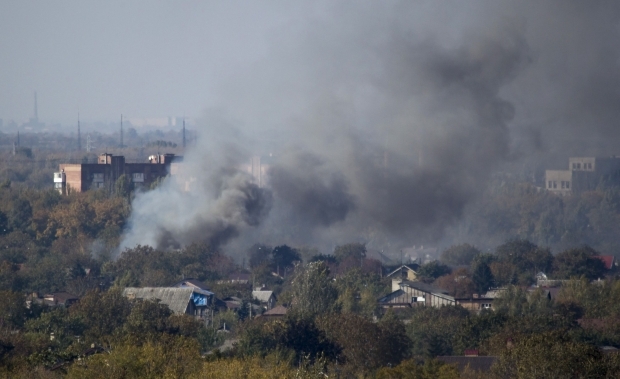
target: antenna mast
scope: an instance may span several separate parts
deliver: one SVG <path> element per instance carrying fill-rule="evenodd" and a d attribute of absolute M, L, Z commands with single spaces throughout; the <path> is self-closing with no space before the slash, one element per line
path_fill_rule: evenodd
<path fill-rule="evenodd" d="M 78 116 L 77 133 L 77 150 L 80 151 L 81 151 L 81 139 L 80 122 L 79 113 L 78 111 Z"/>
<path fill-rule="evenodd" d="M 123 115 L 121 114 L 120 132 L 120 148 L 123 148 Z"/>
<path fill-rule="evenodd" d="M 37 97 L 37 93 L 35 90 L 34 95 L 34 121 L 38 123 L 38 110 Z"/>

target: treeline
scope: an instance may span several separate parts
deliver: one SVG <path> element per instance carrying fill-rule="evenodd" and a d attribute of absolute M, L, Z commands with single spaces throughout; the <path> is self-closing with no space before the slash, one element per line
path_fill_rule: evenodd
<path fill-rule="evenodd" d="M 463 220 L 454 228 L 448 231 L 447 240 L 470 242 L 474 241 L 485 249 L 499 245 L 508 239 L 524 239 L 557 252 L 585 244 L 607 254 L 616 254 L 620 249 L 620 243 L 616 237 L 620 232 L 620 187 L 617 180 L 602 180 L 596 190 L 564 196 L 557 195 L 528 183 L 521 181 L 510 181 L 503 177 L 491 182 L 476 202 L 468 207 Z M 16 189 L 23 188 L 34 190 L 44 190 L 53 187 L 52 173 L 58 170 L 58 163 L 96 162 L 95 153 L 34 150 L 23 147 L 13 155 L 9 152 L 2 152 L 0 162 L 0 183 L 11 183 Z M 125 155 L 127 159 L 136 159 L 139 155 L 145 157 L 149 151 L 157 152 L 151 148 L 146 151 L 135 147 L 118 150 L 109 150 L 109 152 Z M 156 139 L 154 147 L 166 146 L 173 152 L 178 153 L 167 140 Z"/>
<path fill-rule="evenodd" d="M 288 292 L 289 313 L 281 319 L 249 318 L 242 311 L 221 311 L 216 317 L 217 325 L 206 325 L 187 315 L 175 315 L 165 306 L 155 302 L 130 300 L 122 296 L 120 282 L 107 291 L 91 290 L 76 304 L 68 308 L 45 308 L 31 302 L 28 307 L 24 293 L 2 290 L 0 308 L 0 376 L 14 378 L 60 378 L 64 377 L 125 378 L 161 377 L 182 378 L 311 378 L 330 377 L 353 378 L 536 378 L 540 377 L 613 378 L 620 371 L 620 354 L 605 354 L 599 346 L 620 346 L 620 281 L 591 282 L 584 278 L 566 283 L 554 299 L 549 299 L 543 290 L 530 292 L 519 286 L 510 286 L 494 304 L 495 310 L 473 313 L 458 306 L 437 308 L 417 307 L 397 314 L 391 311 L 366 313 L 370 308 L 346 306 L 347 292 L 357 291 L 348 284 L 364 277 L 360 268 L 353 268 L 344 276 L 334 277 L 323 260 L 297 266 L 293 274 L 285 280 L 283 293 Z M 440 356 L 461 355 L 472 349 L 497 359 L 490 372 L 460 371 L 436 359 Z M 212 350 L 221 345 L 224 339 L 235 339 L 236 343 L 230 350 Z M 143 247 L 133 258 L 139 260 L 143 254 L 158 253 Z M 229 327 L 225 333 L 218 327 L 225 322 Z M 139 276 L 136 280 L 146 280 L 151 275 Z M 359 303 L 359 292 L 352 297 Z"/>
<path fill-rule="evenodd" d="M 460 227 L 452 233 L 452 237 L 457 240 L 466 241 L 477 241 L 481 246 L 490 247 L 499 245 L 505 240 L 517 238 L 529 240 L 538 245 L 550 247 L 555 251 L 562 251 L 575 246 L 586 244 L 598 250 L 615 254 L 620 250 L 620 243 L 616 237 L 620 232 L 620 190 L 615 181 L 610 183 L 602 182 L 596 190 L 564 196 L 554 194 L 528 183 L 510 182 L 493 183 L 477 203 L 472 205 Z"/>
<path fill-rule="evenodd" d="M 472 245 L 466 244 L 452 246 L 441 253 L 440 260 L 430 262 L 421 266 L 417 271 L 419 280 L 429 283 L 433 283 L 438 287 L 449 291 L 451 295 L 458 297 L 470 297 L 474 294 L 483 294 L 491 288 L 512 285 L 529 286 L 537 283 L 537 279 L 562 280 L 574 278 L 583 278 L 591 280 L 603 279 L 617 271 L 615 266 L 608 270 L 600 253 L 586 245 L 568 249 L 553 256 L 549 248 L 540 247 L 529 241 L 516 239 L 508 241 L 498 246 L 491 252 L 484 253 Z"/>
<path fill-rule="evenodd" d="M 542 291 L 531 293 L 512 285 L 494 305 L 496 310 L 475 314 L 459 307 L 430 308 L 422 307 L 399 313 L 381 312 L 375 300 L 390 291 L 389 285 L 369 259 L 362 243 L 337 246 L 331 255 L 323 255 L 314 250 L 296 249 L 284 245 L 274 247 L 255 245 L 247 251 L 254 281 L 270 281 L 279 294 L 279 303 L 289 306 L 287 317 L 273 321 L 259 318 L 250 319 L 244 307 L 236 311 L 222 311 L 216 315 L 215 323 L 207 325 L 188 316 L 173 315 L 168 308 L 153 302 L 132 301 L 120 295 L 124 286 L 166 286 L 183 277 L 191 276 L 207 282 L 218 296 L 240 296 L 246 305 L 252 302 L 250 285 L 217 283 L 230 273 L 240 269 L 227 257 L 204 245 L 193 245 L 178 251 L 162 251 L 142 246 L 126 250 L 117 261 L 105 261 L 99 265 L 95 281 L 83 280 L 85 294 L 79 303 L 69 308 L 44 308 L 28 301 L 24 292 L 4 290 L 0 295 L 5 301 L 0 304 L 0 373 L 7 377 L 80 377 L 133 378 L 152 377 L 227 378 L 307 377 L 448 378 L 472 377 L 505 378 L 558 377 L 613 377 L 620 367 L 617 354 L 604 355 L 597 346 L 620 346 L 620 301 L 620 283 L 610 279 L 592 283 L 585 277 L 565 284 L 555 300 L 550 300 Z M 549 253 L 526 241 L 510 241 L 497 248 L 496 260 L 524 268 L 523 273 L 535 273 L 531 263 Z M 458 372 L 454 367 L 435 360 L 437 356 L 462 355 L 466 349 L 478 349 L 481 354 L 500 357 L 490 373 Z M 446 262 L 474 262 L 485 256 L 470 246 L 456 246 L 441 254 Z M 424 278 L 443 271 L 442 263 L 436 262 L 422 266 L 419 271 Z M 212 351 L 223 343 L 224 338 L 237 340 L 236 346 L 225 352 Z M 103 278 L 112 286 L 108 291 L 99 289 Z M 218 331 L 226 322 L 227 332 Z M 273 275 L 285 270 L 289 275 Z"/>
<path fill-rule="evenodd" d="M 50 292 L 64 289 L 79 295 L 84 293 L 83 289 L 86 278 L 95 278 L 99 274 L 101 266 L 111 255 L 118 245 L 121 232 L 129 212 L 129 205 L 126 199 L 110 195 L 102 191 L 91 191 L 81 194 L 77 193 L 70 196 L 62 196 L 55 190 L 34 190 L 22 188 L 13 188 L 7 181 L 0 185 L 0 279 L 3 289 L 28 292 Z"/>

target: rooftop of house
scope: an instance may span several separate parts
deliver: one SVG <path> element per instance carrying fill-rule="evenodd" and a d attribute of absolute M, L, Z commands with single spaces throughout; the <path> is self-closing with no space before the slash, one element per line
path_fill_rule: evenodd
<path fill-rule="evenodd" d="M 209 290 L 208 286 L 204 283 L 196 279 L 192 278 L 187 278 L 172 285 L 171 287 L 190 287 L 197 288 L 202 290 L 209 291 Z"/>
<path fill-rule="evenodd" d="M 613 268 L 615 257 L 611 255 L 599 255 L 594 257 L 597 258 L 601 260 L 605 264 L 605 268 L 608 270 L 610 270 Z"/>
<path fill-rule="evenodd" d="M 194 293 L 198 293 L 207 296 L 213 295 L 211 292 L 189 287 L 152 287 L 136 288 L 128 287 L 123 290 L 123 295 L 132 298 L 148 300 L 158 300 L 163 304 L 167 305 L 174 313 L 181 314 L 185 313 Z"/>
<path fill-rule="evenodd" d="M 392 299 L 400 296 L 406 293 L 401 289 L 399 289 L 379 298 L 378 301 L 379 303 L 388 302 Z"/>
<path fill-rule="evenodd" d="M 274 308 L 263 313 L 262 316 L 273 317 L 278 317 L 283 316 L 287 314 L 287 308 L 281 305 L 275 307 Z"/>
<path fill-rule="evenodd" d="M 242 272 L 236 272 L 228 275 L 228 280 L 233 281 L 249 281 L 251 277 L 251 275 L 250 273 Z"/>
<path fill-rule="evenodd" d="M 423 282 L 417 281 L 412 281 L 404 280 L 401 284 L 401 286 L 407 286 L 424 292 L 431 293 L 435 295 L 449 295 L 448 291 L 432 285 Z"/>
<path fill-rule="evenodd" d="M 271 296 L 273 296 L 273 291 L 266 291 L 263 290 L 259 291 L 252 291 L 252 296 L 253 298 L 262 302 L 268 302 Z"/>
<path fill-rule="evenodd" d="M 419 265 L 415 263 L 410 263 L 412 264 L 404 264 L 394 270 L 388 274 L 387 273 L 386 277 L 390 277 L 393 276 L 398 273 L 402 272 L 402 270 L 407 270 L 415 272 L 419 267 Z"/>
<path fill-rule="evenodd" d="M 65 304 L 68 302 L 74 302 L 79 300 L 79 297 L 76 296 L 66 292 L 54 292 L 56 293 L 46 294 L 44 296 L 44 300 L 49 301 L 60 304 Z"/>

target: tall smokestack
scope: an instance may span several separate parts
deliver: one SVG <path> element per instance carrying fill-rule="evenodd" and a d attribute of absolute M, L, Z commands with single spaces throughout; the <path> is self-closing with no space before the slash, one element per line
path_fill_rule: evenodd
<path fill-rule="evenodd" d="M 123 148 L 123 115 L 121 114 L 120 131 L 120 148 Z"/>
<path fill-rule="evenodd" d="M 77 150 L 80 151 L 81 151 L 81 137 L 80 124 L 79 113 L 78 111 L 78 116 L 77 133 Z"/>
<path fill-rule="evenodd" d="M 38 110 L 37 97 L 37 93 L 35 90 L 34 95 L 34 121 L 38 123 Z"/>
<path fill-rule="evenodd" d="M 183 142 L 183 147 L 185 150 L 186 146 L 186 135 L 185 122 L 185 118 L 183 118 L 183 136 L 182 134 Z"/>

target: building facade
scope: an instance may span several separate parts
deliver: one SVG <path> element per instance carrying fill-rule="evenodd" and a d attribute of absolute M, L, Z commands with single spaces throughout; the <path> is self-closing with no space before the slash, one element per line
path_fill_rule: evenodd
<path fill-rule="evenodd" d="M 397 284 L 401 288 L 379 299 L 379 305 L 383 308 L 402 307 L 405 305 L 412 306 L 425 306 L 438 307 L 452 305 L 456 305 L 456 299 L 443 290 L 422 282 L 404 280 Z"/>
<path fill-rule="evenodd" d="M 82 192 L 92 189 L 98 189 L 103 188 L 112 190 L 115 183 L 121 175 L 126 175 L 131 181 L 136 189 L 142 187 L 148 188 L 155 181 L 166 176 L 175 170 L 170 169 L 174 162 L 179 162 L 182 158 L 173 154 L 153 155 L 149 157 L 149 163 L 126 163 L 124 157 L 105 153 L 99 155 L 97 163 L 68 164 L 59 164 L 59 172 L 54 173 L 54 187 L 62 194 L 66 194 L 71 191 Z"/>
<path fill-rule="evenodd" d="M 212 292 L 191 287 L 148 287 L 136 288 L 128 287 L 123 290 L 123 295 L 132 301 L 136 299 L 143 300 L 158 301 L 162 304 L 167 305 L 174 314 L 185 314 L 201 318 L 207 318 L 210 313 L 209 308 L 214 301 L 215 296 Z"/>
<path fill-rule="evenodd" d="M 611 157 L 569 157 L 568 170 L 546 170 L 545 177 L 545 188 L 552 192 L 560 194 L 568 194 L 574 192 L 581 192 L 595 189 L 604 177 L 616 175 L 620 174 L 620 157 L 613 156 Z"/>

